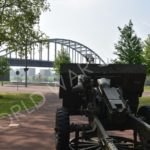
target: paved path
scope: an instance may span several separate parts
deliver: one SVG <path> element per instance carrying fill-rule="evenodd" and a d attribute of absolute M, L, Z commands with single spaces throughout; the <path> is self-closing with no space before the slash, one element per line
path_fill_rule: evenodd
<path fill-rule="evenodd" d="M 143 96 L 147 97 L 150 97 L 150 92 L 146 91 L 147 92 L 144 92 L 142 96 L 145 97 Z"/>
<path fill-rule="evenodd" d="M 58 99 L 58 95 L 57 97 L 58 90 L 56 87 L 52 87 L 46 86 L 47 87 L 42 86 L 32 87 L 31 86 L 27 88 L 21 87 L 20 86 L 18 92 L 22 92 L 31 93 L 37 92 L 43 94 L 46 100 L 44 105 L 43 105 L 32 112 L 27 112 L 21 115 L 17 116 L 15 116 L 11 124 L 11 127 L 5 129 L 5 127 L 7 127 L 9 123 L 9 119 L 1 119 L 0 122 L 0 149 L 3 150 L 55 150 L 54 125 L 56 108 L 60 105 L 60 101 Z M 17 92 L 15 87 L 11 86 L 13 87 L 0 87 L 0 91 L 3 92 Z"/>

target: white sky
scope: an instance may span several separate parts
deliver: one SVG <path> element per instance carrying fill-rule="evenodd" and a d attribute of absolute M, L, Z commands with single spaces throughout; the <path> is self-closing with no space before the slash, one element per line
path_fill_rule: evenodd
<path fill-rule="evenodd" d="M 74 40 L 84 44 L 96 52 L 106 61 L 115 57 L 113 53 L 115 51 L 114 47 L 114 43 L 118 42 L 119 36 L 119 32 L 117 28 L 118 26 L 122 27 L 129 22 L 131 18 L 134 25 L 134 28 L 138 36 L 144 40 L 150 32 L 150 15 L 149 11 L 150 7 L 150 1 L 148 0 L 89 0 L 49 0 L 51 7 L 51 12 L 44 13 L 41 17 L 41 24 L 40 22 L 41 30 L 43 31 L 51 38 L 62 38 Z"/>

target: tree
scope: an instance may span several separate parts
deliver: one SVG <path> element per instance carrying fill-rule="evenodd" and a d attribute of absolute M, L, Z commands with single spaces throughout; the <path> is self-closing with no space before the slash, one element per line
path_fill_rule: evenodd
<path fill-rule="evenodd" d="M 143 54 L 145 63 L 147 66 L 147 73 L 150 74 L 150 35 L 147 36 L 149 37 L 145 40 L 144 45 L 144 54 L 143 52 L 144 56 Z"/>
<path fill-rule="evenodd" d="M 43 38 L 46 38 L 46 35 L 40 31 L 39 24 L 40 17 L 41 13 L 49 9 L 49 3 L 45 0 L 1 0 L 0 3 L 0 51 L 7 51 L 9 50 L 14 51 L 18 51 L 22 54 L 25 50 L 27 45 L 29 45 L 31 41 L 32 42 L 39 40 Z"/>
<path fill-rule="evenodd" d="M 0 75 L 2 78 L 9 72 L 10 68 L 7 58 L 3 57 L 0 57 Z M 3 79 L 1 83 L 2 85 L 3 87 Z"/>
<path fill-rule="evenodd" d="M 143 55 L 142 57 L 143 49 L 141 39 L 136 36 L 138 35 L 136 35 L 134 30 L 133 29 L 133 25 L 131 20 L 130 20 L 128 25 L 126 25 L 122 28 L 118 27 L 119 30 L 121 34 L 120 35 L 120 39 L 116 45 L 115 43 L 115 48 L 117 51 L 113 54 L 115 54 L 119 57 L 113 62 L 117 63 L 128 64 L 141 64 L 143 61 Z"/>
<path fill-rule="evenodd" d="M 70 63 L 70 58 L 68 53 L 62 48 L 61 51 L 58 52 L 58 56 L 56 58 L 54 62 L 54 67 L 57 74 L 61 73 L 60 72 L 60 66 L 61 64 L 65 64 Z"/>

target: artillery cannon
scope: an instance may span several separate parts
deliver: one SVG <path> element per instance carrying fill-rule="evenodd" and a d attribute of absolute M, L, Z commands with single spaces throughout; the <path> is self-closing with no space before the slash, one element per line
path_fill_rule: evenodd
<path fill-rule="evenodd" d="M 146 69 L 144 65 L 133 65 L 115 64 L 103 66 L 96 64 L 65 64 L 61 66 L 60 75 L 60 82 L 59 97 L 62 98 L 62 108 L 57 109 L 56 116 L 56 124 L 55 128 L 56 140 L 56 149 L 59 150 L 150 150 L 150 106 L 143 106 L 139 108 L 139 99 L 142 95 L 145 79 L 146 73 Z M 109 131 L 118 131 L 131 130 L 133 131 L 133 138 L 124 137 L 111 135 Z M 71 122 L 70 120 L 71 116 L 86 116 L 88 121 L 84 123 Z M 75 132 L 75 135 L 71 134 Z"/>

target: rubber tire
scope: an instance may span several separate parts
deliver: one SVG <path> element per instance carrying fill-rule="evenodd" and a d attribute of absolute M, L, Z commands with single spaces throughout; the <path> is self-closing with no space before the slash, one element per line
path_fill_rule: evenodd
<path fill-rule="evenodd" d="M 56 120 L 55 125 L 56 123 L 55 127 L 57 128 L 55 128 L 56 142 L 56 150 L 69 150 L 69 146 L 70 132 L 69 118 L 69 114 L 67 110 L 64 108 L 59 108 L 58 110 L 57 108 L 56 116 Z"/>
<path fill-rule="evenodd" d="M 141 106 L 138 111 L 137 115 L 140 117 L 140 116 L 143 117 L 144 120 L 142 121 L 144 121 L 149 124 L 150 124 L 150 106 Z"/>
<path fill-rule="evenodd" d="M 141 106 L 138 111 L 137 116 L 139 117 L 144 121 L 149 124 L 150 124 L 150 106 Z M 144 139 L 142 134 L 139 130 L 139 133 L 140 139 L 143 144 L 144 150 L 150 150 L 150 141 L 149 140 L 147 141 L 142 139 Z"/>

